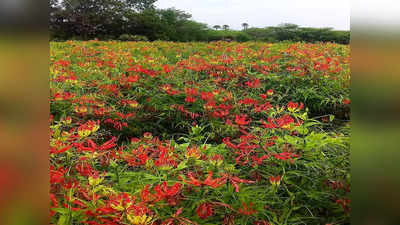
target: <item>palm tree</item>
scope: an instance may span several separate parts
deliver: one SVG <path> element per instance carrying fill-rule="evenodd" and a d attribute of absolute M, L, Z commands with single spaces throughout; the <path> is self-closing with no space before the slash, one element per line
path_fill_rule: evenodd
<path fill-rule="evenodd" d="M 247 30 L 249 25 L 250 24 L 244 23 L 243 22 L 242 26 L 244 30 Z"/>
<path fill-rule="evenodd" d="M 229 25 L 223 25 L 223 29 L 226 30 L 230 29 L 229 28 Z"/>
<path fill-rule="evenodd" d="M 220 25 L 216 25 L 212 27 L 216 30 L 222 29 L 221 28 L 221 26 Z"/>

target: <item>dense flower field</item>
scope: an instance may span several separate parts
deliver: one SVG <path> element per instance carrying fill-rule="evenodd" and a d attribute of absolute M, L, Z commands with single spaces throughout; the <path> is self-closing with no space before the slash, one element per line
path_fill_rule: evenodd
<path fill-rule="evenodd" d="M 85 42 L 50 43 L 50 146 L 51 224 L 137 224 L 171 225 L 176 224 L 253 224 L 257 225 L 278 224 L 349 224 L 350 203 L 349 146 L 349 46 L 333 44 L 277 43 L 238 43 L 106 42 L 93 41 Z"/>

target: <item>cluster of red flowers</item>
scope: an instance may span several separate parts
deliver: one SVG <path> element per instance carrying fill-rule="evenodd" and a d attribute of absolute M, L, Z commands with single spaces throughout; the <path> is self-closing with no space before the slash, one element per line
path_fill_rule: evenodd
<path fill-rule="evenodd" d="M 283 213 L 280 204 L 286 204 L 287 192 L 292 188 L 290 175 L 284 172 L 297 169 L 307 156 L 300 145 L 289 144 L 286 138 L 301 140 L 306 136 L 303 125 L 307 123 L 304 112 L 305 105 L 300 102 L 287 102 L 286 94 L 273 85 L 274 76 L 292 74 L 296 82 L 303 76 L 334 79 L 333 74 L 341 74 L 342 65 L 347 59 L 315 45 L 297 44 L 286 46 L 277 45 L 213 43 L 189 47 L 186 43 L 106 43 L 93 41 L 58 43 L 53 46 L 58 51 L 51 51 L 50 146 L 50 178 L 51 224 L 66 222 L 93 225 L 107 224 L 112 225 L 132 224 L 137 225 L 212 224 L 251 224 L 264 225 L 271 224 L 268 219 L 280 217 Z M 341 190 L 350 191 L 346 183 L 333 178 L 327 184 L 326 190 L 339 192 L 334 202 L 342 207 L 345 212 L 349 212 L 349 201 L 341 195 Z M 264 202 L 274 199 L 275 205 L 267 209 Z M 343 104 L 350 104 L 350 100 L 344 97 Z M 296 205 L 303 197 L 291 203 Z M 324 57 L 325 50 L 330 57 Z"/>
<path fill-rule="evenodd" d="M 196 101 L 195 96 L 197 96 L 198 92 L 197 94 L 197 89 L 195 88 L 187 88 L 185 89 L 186 95 L 185 101 L 189 103 L 194 103 Z"/>

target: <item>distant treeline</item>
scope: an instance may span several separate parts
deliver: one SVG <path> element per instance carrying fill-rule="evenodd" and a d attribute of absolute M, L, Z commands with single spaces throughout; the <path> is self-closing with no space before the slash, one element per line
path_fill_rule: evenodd
<path fill-rule="evenodd" d="M 242 42 L 249 41 L 262 41 L 275 42 L 288 40 L 293 41 L 318 42 L 334 42 L 344 44 L 348 44 L 350 39 L 350 31 L 337 31 L 330 28 L 314 28 L 300 27 L 294 24 L 282 24 L 276 27 L 256 28 L 249 27 L 247 23 L 242 24 L 243 30 L 239 31 L 231 30 L 228 25 L 216 25 L 211 28 L 207 24 L 201 23 L 191 20 L 191 15 L 183 11 L 172 8 L 168 9 L 157 9 L 153 6 L 156 0 L 50 0 L 50 28 L 51 40 L 56 41 L 71 40 L 88 40 L 92 39 L 107 40 L 140 41 L 148 40 L 152 41 L 156 40 L 175 41 L 185 42 L 190 41 L 210 41 L 229 40 Z"/>

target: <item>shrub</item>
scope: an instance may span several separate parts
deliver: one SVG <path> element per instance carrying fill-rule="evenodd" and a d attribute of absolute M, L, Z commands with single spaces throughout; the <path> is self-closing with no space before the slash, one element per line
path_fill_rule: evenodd
<path fill-rule="evenodd" d="M 119 36 L 118 40 L 123 41 L 148 41 L 148 38 L 146 36 L 138 35 L 123 34 Z"/>
<path fill-rule="evenodd" d="M 241 32 L 237 34 L 235 38 L 237 40 L 235 41 L 242 42 L 246 42 L 251 40 L 252 39 L 251 36 L 243 32 Z"/>

